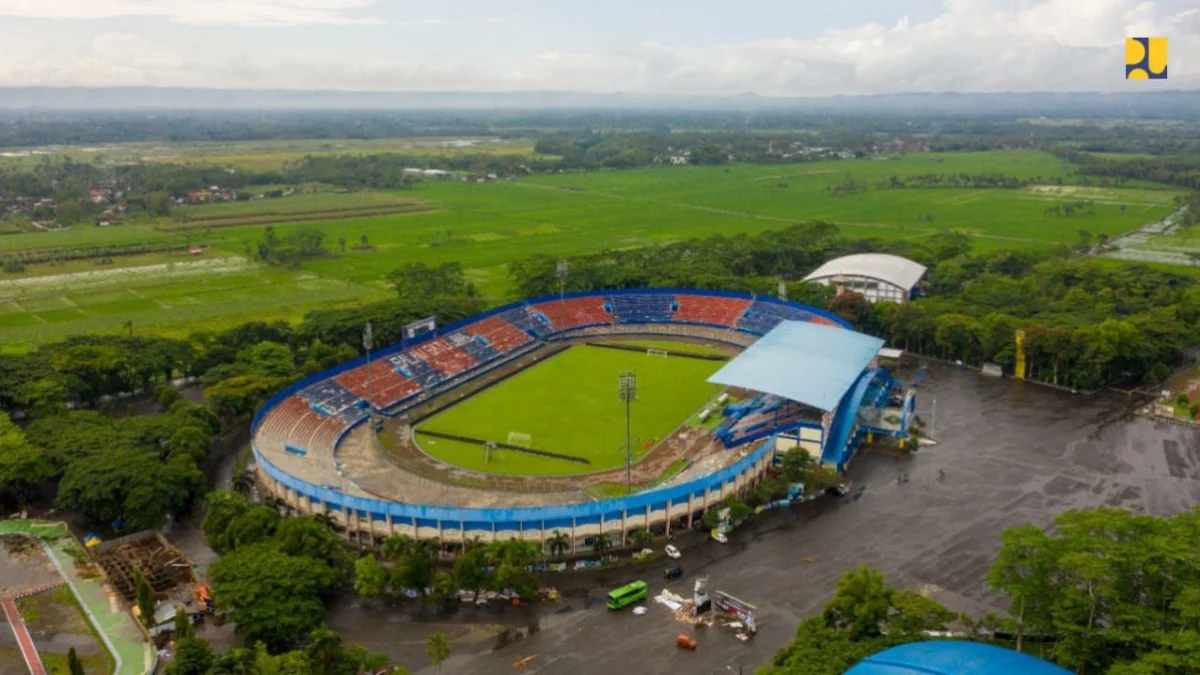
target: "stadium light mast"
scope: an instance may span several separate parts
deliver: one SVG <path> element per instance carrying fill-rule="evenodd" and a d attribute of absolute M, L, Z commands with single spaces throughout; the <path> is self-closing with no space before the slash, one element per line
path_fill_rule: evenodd
<path fill-rule="evenodd" d="M 560 259 L 557 261 L 556 272 L 560 285 L 560 303 L 563 302 L 565 294 L 565 283 L 568 272 L 568 262 L 564 259 Z"/>
<path fill-rule="evenodd" d="M 620 374 L 618 380 L 619 398 L 626 404 L 626 452 L 627 474 L 627 494 L 632 494 L 631 471 L 631 437 L 630 416 L 631 402 L 636 399 L 636 373 L 626 371 Z"/>
<path fill-rule="evenodd" d="M 366 353 L 367 389 L 367 396 L 369 423 L 373 431 L 374 429 L 374 409 L 372 395 L 372 385 L 371 352 L 373 344 L 372 326 L 369 321 L 364 324 L 362 341 Z"/>

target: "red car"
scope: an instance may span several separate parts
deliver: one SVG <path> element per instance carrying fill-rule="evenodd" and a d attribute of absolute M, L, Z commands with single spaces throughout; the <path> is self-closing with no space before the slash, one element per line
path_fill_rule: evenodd
<path fill-rule="evenodd" d="M 676 645 L 680 648 L 691 650 L 695 650 L 697 647 L 697 641 L 689 636 L 684 634 L 679 634 L 676 638 Z"/>

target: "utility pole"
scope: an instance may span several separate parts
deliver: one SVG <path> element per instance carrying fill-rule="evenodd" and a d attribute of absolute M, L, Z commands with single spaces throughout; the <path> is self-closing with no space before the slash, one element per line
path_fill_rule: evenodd
<path fill-rule="evenodd" d="M 619 375 L 618 387 L 620 400 L 626 404 L 626 452 L 627 474 L 627 494 L 632 494 L 631 467 L 632 462 L 631 441 L 631 420 L 630 416 L 631 402 L 636 399 L 636 374 L 632 372 L 624 372 Z"/>
<path fill-rule="evenodd" d="M 932 399 L 931 417 L 929 433 L 929 437 L 932 438 L 934 434 L 934 429 L 936 421 L 936 398 Z"/>

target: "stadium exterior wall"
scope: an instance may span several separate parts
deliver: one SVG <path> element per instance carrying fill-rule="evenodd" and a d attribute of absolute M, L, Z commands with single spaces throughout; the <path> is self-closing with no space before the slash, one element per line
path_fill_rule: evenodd
<path fill-rule="evenodd" d="M 689 527 L 695 517 L 731 495 L 740 494 L 755 483 L 770 466 L 774 451 L 774 436 L 734 464 L 688 483 L 610 500 L 532 508 L 471 508 L 409 503 L 380 498 L 358 497 L 306 482 L 279 469 L 269 461 L 252 441 L 254 455 L 266 488 L 293 509 L 305 513 L 330 513 L 349 535 L 359 533 L 373 539 L 399 533 L 415 538 L 438 538 L 444 543 L 515 538 L 544 541 L 557 530 L 570 535 L 573 549 L 581 539 L 603 533 L 621 533 L 621 544 L 633 530 L 665 524 L 669 531 L 671 521 L 685 519 Z M 576 292 L 543 296 L 510 303 L 467 318 L 371 354 L 373 362 L 513 308 L 561 299 L 630 294 L 681 294 L 736 298 L 795 307 L 848 329 L 850 325 L 841 317 L 803 304 L 737 292 L 666 288 L 662 289 L 626 289 Z M 252 440 L 261 421 L 273 407 L 299 390 L 365 364 L 367 357 L 362 357 L 303 379 L 278 392 L 259 408 L 250 424 Z M 744 332 L 732 326 L 679 321 L 673 324 L 705 326 L 736 332 Z M 355 425 L 344 430 L 333 443 L 335 447 Z M 579 331 L 587 326 L 575 326 L 568 330 Z"/>
<path fill-rule="evenodd" d="M 746 456 L 728 467 L 681 485 L 647 491 L 626 497 L 592 502 L 528 508 L 472 508 L 417 504 L 355 496 L 312 484 L 281 471 L 255 449 L 254 453 L 268 490 L 291 508 L 302 513 L 329 513 L 349 534 L 360 533 L 372 540 L 393 535 L 438 539 L 444 543 L 462 543 L 478 538 L 484 541 L 518 538 L 544 542 L 557 531 L 569 535 L 573 548 L 584 539 L 602 533 L 617 535 L 622 546 L 633 531 L 663 525 L 669 534 L 672 521 L 685 520 L 690 528 L 695 517 L 729 497 L 742 494 L 756 483 L 771 464 L 774 453 L 774 440 L 772 436 Z"/>

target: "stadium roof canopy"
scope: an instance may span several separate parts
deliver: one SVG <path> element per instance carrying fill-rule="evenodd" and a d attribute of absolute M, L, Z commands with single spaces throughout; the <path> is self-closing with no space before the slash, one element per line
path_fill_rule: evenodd
<path fill-rule="evenodd" d="M 804 281 L 811 281 L 839 276 L 857 276 L 877 279 L 905 289 L 912 289 L 926 272 L 927 267 L 908 259 L 890 254 L 866 253 L 845 256 L 828 261 L 806 277 Z"/>
<path fill-rule="evenodd" d="M 802 321 L 783 321 L 709 378 L 709 382 L 739 387 L 776 395 L 826 411 L 832 411 L 882 347 L 883 340 L 843 328 Z"/>
<path fill-rule="evenodd" d="M 1022 675 L 1071 675 L 1071 671 L 1032 656 L 1007 649 L 975 642 L 942 640 L 911 643 L 891 648 L 868 657 L 847 671 L 844 675 L 1011 675 L 1015 673 Z"/>

